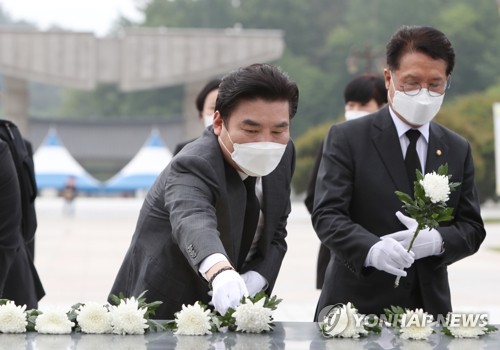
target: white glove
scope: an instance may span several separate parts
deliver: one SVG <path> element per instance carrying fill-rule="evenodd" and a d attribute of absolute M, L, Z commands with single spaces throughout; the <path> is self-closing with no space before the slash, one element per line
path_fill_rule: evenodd
<path fill-rule="evenodd" d="M 234 308 L 240 304 L 240 301 L 243 296 L 248 296 L 248 290 L 242 277 L 234 270 L 228 270 L 222 272 L 216 276 L 212 283 L 213 290 L 212 301 L 215 309 L 223 316 L 229 308 Z"/>
<path fill-rule="evenodd" d="M 406 277 L 407 273 L 404 269 L 410 267 L 414 261 L 413 253 L 408 253 L 404 247 L 397 241 L 391 238 L 386 238 L 378 242 L 371 247 L 367 255 L 365 262 L 365 266 L 372 266 L 379 270 L 398 276 Z"/>
<path fill-rule="evenodd" d="M 252 297 L 256 295 L 259 292 L 263 290 L 267 287 L 267 282 L 265 278 L 257 272 L 255 271 L 248 271 L 240 275 L 241 276 L 245 283 L 248 290 L 249 295 Z"/>
<path fill-rule="evenodd" d="M 435 229 L 423 229 L 418 234 L 413 244 L 411 251 L 414 252 L 416 260 L 427 257 L 440 254 L 442 249 L 443 240 L 439 232 Z M 408 229 L 381 237 L 383 239 L 392 238 L 399 242 L 400 242 L 407 250 L 413 237 L 414 233 L 418 226 L 418 223 L 413 219 L 405 215 L 398 211 L 396 215 L 402 224 L 403 223 Z"/>

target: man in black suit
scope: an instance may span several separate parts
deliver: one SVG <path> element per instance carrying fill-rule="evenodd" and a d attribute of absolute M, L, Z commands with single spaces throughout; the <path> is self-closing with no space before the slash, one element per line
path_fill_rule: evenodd
<path fill-rule="evenodd" d="M 242 296 L 253 295 L 262 290 L 271 293 L 287 248 L 285 240 L 287 219 L 290 211 L 290 185 L 295 162 L 295 153 L 289 132 L 290 122 L 297 109 L 298 99 L 298 88 L 279 68 L 265 64 L 255 64 L 224 76 L 219 88 L 213 126 L 206 128 L 201 137 L 185 146 L 160 175 L 148 193 L 143 205 L 132 241 L 111 291 L 114 295 L 122 292 L 127 296 L 136 296 L 147 289 L 146 298 L 150 301 L 159 300 L 163 302 L 155 314 L 158 319 L 172 319 L 175 312 L 180 311 L 183 304 L 192 304 L 197 301 L 207 304 L 211 301 L 217 311 L 223 314 L 228 308 L 237 306 Z M 211 300 L 208 293 L 211 288 L 213 293 Z"/>
<path fill-rule="evenodd" d="M 14 161 L 8 144 L 0 139 L 0 299 L 8 299 L 13 301 L 18 305 L 26 305 L 27 309 L 36 308 L 39 301 L 45 294 L 33 262 L 33 235 L 29 241 L 25 241 L 23 219 L 21 189 Z M 36 221 L 34 221 L 29 229 L 34 231 L 36 227 Z"/>
<path fill-rule="evenodd" d="M 463 137 L 432 121 L 439 110 L 454 67 L 455 55 L 451 44 L 444 34 L 434 28 L 418 26 L 413 27 L 403 26 L 392 37 L 386 47 L 387 68 L 383 71 L 390 105 L 367 117 L 332 126 L 326 139 L 317 180 L 314 210 L 312 218 L 314 227 L 320 239 L 332 251 L 316 313 L 315 319 L 327 305 L 351 302 L 364 314 L 382 314 L 384 308 L 394 305 L 413 309 L 422 308 L 433 315 L 449 313 L 452 309 L 447 272 L 447 266 L 476 252 L 486 237 L 474 181 L 474 167 L 469 143 Z M 448 163 L 452 181 L 462 183 L 451 195 L 447 205 L 453 208 L 454 219 L 435 229 L 421 231 L 411 252 L 407 252 L 408 243 L 413 234 L 412 219 L 398 214 L 402 204 L 395 194 L 396 190 L 413 194 L 413 185 L 407 174 L 405 160 L 409 139 L 406 132 L 412 128 L 417 135 L 416 150 L 423 173 L 435 172 L 441 164 Z M 403 276 L 399 288 L 393 287 L 396 276 Z"/>

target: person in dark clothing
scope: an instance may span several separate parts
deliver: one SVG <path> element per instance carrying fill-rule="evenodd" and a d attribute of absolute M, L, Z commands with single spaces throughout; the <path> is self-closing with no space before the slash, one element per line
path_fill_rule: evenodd
<path fill-rule="evenodd" d="M 350 120 L 358 118 L 369 114 L 375 112 L 387 103 L 387 91 L 383 78 L 372 74 L 366 73 L 355 78 L 348 83 L 344 90 L 345 112 L 345 119 Z M 315 163 L 313 169 L 309 182 L 304 202 L 310 214 L 312 214 L 314 202 L 314 194 L 316 183 L 316 179 L 322 154 L 323 141 L 318 150 Z M 316 288 L 321 289 L 323 284 L 325 271 L 330 259 L 330 253 L 327 247 L 320 243 L 317 264 Z"/>
<path fill-rule="evenodd" d="M 18 305 L 26 305 L 27 309 L 37 308 L 38 301 L 43 297 L 45 293 L 33 262 L 33 247 L 24 239 L 22 225 L 22 201 L 18 177 L 14 161 L 8 144 L 0 139 L 0 263 L 0 299 L 6 299 L 14 301 Z"/>

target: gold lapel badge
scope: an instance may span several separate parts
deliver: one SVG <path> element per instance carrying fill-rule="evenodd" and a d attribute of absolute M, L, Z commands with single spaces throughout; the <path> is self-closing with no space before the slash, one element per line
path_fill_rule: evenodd
<path fill-rule="evenodd" d="M 442 154 L 442 151 L 439 149 L 436 150 L 436 155 L 439 156 L 443 155 Z"/>

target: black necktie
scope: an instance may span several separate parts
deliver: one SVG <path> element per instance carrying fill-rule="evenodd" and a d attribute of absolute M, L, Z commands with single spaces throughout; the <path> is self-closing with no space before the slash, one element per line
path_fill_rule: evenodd
<path fill-rule="evenodd" d="M 258 199 L 255 193 L 255 189 L 256 177 L 248 176 L 244 181 L 247 193 L 247 197 L 243 230 L 239 255 L 238 262 L 239 269 L 243 264 L 250 249 L 255 235 L 259 218 L 260 211 L 260 207 Z"/>
<path fill-rule="evenodd" d="M 413 189 L 414 185 L 414 181 L 416 180 L 416 169 L 422 170 L 421 167 L 420 162 L 416 148 L 417 142 L 421 134 L 419 130 L 411 129 L 406 132 L 407 137 L 409 138 L 410 142 L 408 146 L 405 159 L 405 163 L 408 176 L 411 188 Z"/>

